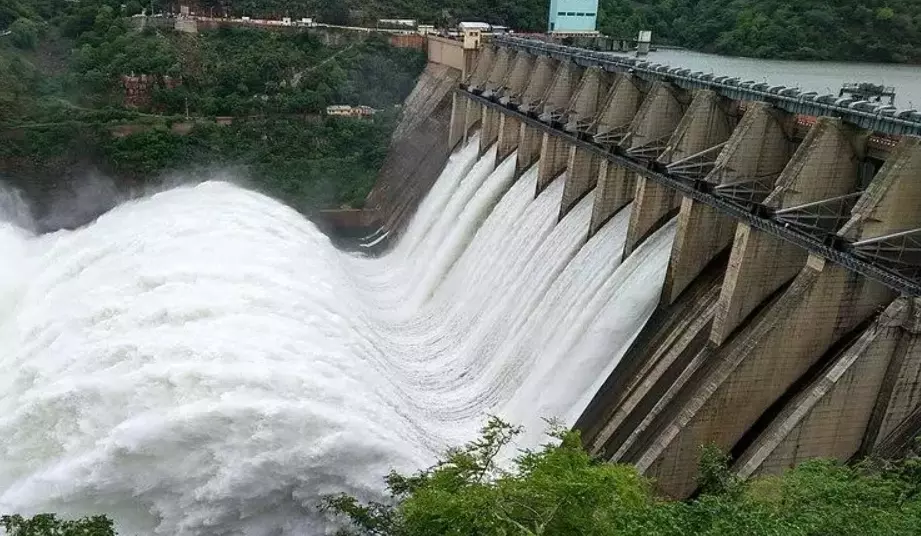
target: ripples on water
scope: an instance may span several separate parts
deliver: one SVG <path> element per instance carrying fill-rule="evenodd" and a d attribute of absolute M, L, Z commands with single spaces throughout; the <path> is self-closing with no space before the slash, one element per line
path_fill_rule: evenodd
<path fill-rule="evenodd" d="M 218 181 L 171 190 L 117 207 L 85 228 L 35 237 L 25 230 L 21 203 L 0 202 L 0 378 L 0 512 L 112 513 L 122 533 L 199 534 L 323 534 L 332 528 L 316 507 L 322 495 L 343 491 L 368 499 L 381 499 L 382 478 L 392 467 L 406 472 L 429 465 L 444 448 L 470 439 L 491 413 L 528 427 L 523 445 L 540 443 L 544 416 L 573 422 L 655 307 L 674 231 L 669 225 L 618 266 L 630 214 L 624 210 L 586 244 L 593 193 L 582 200 L 560 224 L 556 224 L 564 176 L 535 199 L 536 169 L 512 183 L 513 159 L 495 167 L 495 150 L 478 160 L 476 138 L 452 158 L 399 243 L 387 257 L 372 259 L 341 253 L 300 214 L 264 196 Z"/>

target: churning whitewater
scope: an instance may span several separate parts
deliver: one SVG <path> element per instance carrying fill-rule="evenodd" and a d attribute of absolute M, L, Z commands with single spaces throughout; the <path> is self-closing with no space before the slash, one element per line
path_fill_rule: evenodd
<path fill-rule="evenodd" d="M 175 189 L 120 205 L 83 229 L 36 236 L 29 232 L 28 212 L 12 192 L 0 193 L 0 507 L 0 512 L 109 513 L 124 534 L 324 534 L 334 528 L 317 507 L 322 496 L 343 491 L 365 499 L 381 499 L 382 477 L 390 470 L 411 471 L 430 465 L 444 448 L 470 440 L 490 413 L 526 426 L 525 447 L 541 443 L 545 416 L 573 422 L 651 314 L 664 277 L 673 228 L 666 226 L 620 264 L 630 211 L 623 210 L 585 243 L 594 196 L 590 192 L 560 223 L 556 222 L 566 176 L 558 178 L 535 199 L 536 167 L 514 181 L 514 155 L 497 166 L 495 148 L 480 159 L 476 137 L 452 157 L 398 244 L 383 258 L 370 258 L 339 252 L 306 218 L 272 199 L 219 180 Z"/>

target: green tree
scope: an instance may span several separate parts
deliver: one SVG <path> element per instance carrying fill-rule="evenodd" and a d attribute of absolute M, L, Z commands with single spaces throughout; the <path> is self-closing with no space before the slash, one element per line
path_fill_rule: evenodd
<path fill-rule="evenodd" d="M 867 463 L 850 466 L 827 460 L 809 461 L 780 476 L 763 477 L 746 483 L 731 474 L 726 456 L 712 448 L 704 448 L 699 497 L 685 502 L 668 500 L 656 496 L 654 483 L 639 475 L 632 466 L 609 464 L 592 459 L 583 449 L 577 431 L 552 430 L 553 442 L 538 450 L 524 452 L 504 471 L 496 462 L 519 430 L 494 418 L 486 425 L 480 439 L 448 452 L 433 468 L 408 476 L 392 473 L 384 480 L 392 498 L 382 502 L 362 503 L 346 495 L 328 497 L 322 508 L 343 515 L 351 525 L 341 533 L 386 536 L 458 535 L 500 536 L 573 535 L 600 536 L 773 535 L 884 536 L 916 534 L 921 523 L 921 473 L 916 455 L 895 463 Z"/>
<path fill-rule="evenodd" d="M 86 517 L 75 520 L 61 520 L 54 514 L 40 514 L 30 518 L 25 518 L 19 515 L 7 515 L 0 517 L 0 524 L 8 536 L 115 536 L 114 523 L 105 516 Z"/>
<path fill-rule="evenodd" d="M 37 23 L 27 18 L 18 18 L 9 27 L 13 44 L 19 48 L 24 49 L 33 49 L 38 45 L 39 37 L 39 27 Z"/>

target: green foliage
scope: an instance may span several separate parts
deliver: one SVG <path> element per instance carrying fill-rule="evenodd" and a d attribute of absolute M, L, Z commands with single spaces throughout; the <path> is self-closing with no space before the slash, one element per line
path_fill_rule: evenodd
<path fill-rule="evenodd" d="M 33 21 L 27 18 L 18 18 L 9 26 L 10 36 L 13 44 L 17 47 L 23 49 L 33 49 L 37 46 L 39 38 L 39 26 Z"/>
<path fill-rule="evenodd" d="M 57 518 L 55 514 L 40 514 L 30 518 L 24 518 L 20 515 L 4 516 L 0 517 L 0 524 L 8 536 L 115 536 L 114 526 L 111 520 L 104 516 L 87 517 L 75 520 L 64 520 Z"/>
<path fill-rule="evenodd" d="M 601 0 L 599 28 L 605 34 L 621 37 L 635 36 L 640 29 L 653 30 L 654 40 L 704 51 L 743 56 L 784 59 L 897 62 L 921 62 L 921 4 L 912 0 L 870 1 L 846 0 L 830 3 L 820 0 L 757 0 L 753 1 L 695 0 Z"/>
<path fill-rule="evenodd" d="M 554 442 L 538 450 L 524 452 L 504 471 L 495 462 L 520 430 L 494 418 L 484 427 L 481 439 L 447 453 L 434 467 L 408 477 L 392 473 L 385 480 L 392 499 L 385 503 L 364 503 L 345 495 L 327 498 L 322 507 L 347 519 L 350 526 L 341 533 L 386 536 L 409 536 L 434 534 L 495 536 L 516 535 L 681 536 L 690 535 L 916 535 L 921 519 L 919 464 L 917 456 L 895 463 L 847 466 L 824 459 L 805 463 L 781 476 L 761 478 L 745 484 L 728 470 L 728 458 L 710 446 L 702 450 L 700 496 L 688 502 L 669 501 L 655 496 L 654 483 L 640 476 L 633 467 L 602 463 L 586 455 L 577 432 L 556 429 L 551 432 Z"/>

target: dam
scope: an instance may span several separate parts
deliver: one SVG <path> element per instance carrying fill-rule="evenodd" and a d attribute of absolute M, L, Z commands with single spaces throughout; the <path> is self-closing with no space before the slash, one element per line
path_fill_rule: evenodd
<path fill-rule="evenodd" d="M 556 417 L 580 430 L 587 447 L 600 458 L 635 464 L 669 496 L 685 497 L 694 492 L 697 445 L 713 442 L 733 455 L 735 472 L 745 476 L 773 473 L 810 456 L 896 455 L 918 431 L 917 274 L 911 244 L 918 222 L 919 147 L 910 115 L 811 116 L 764 101 L 734 100 L 710 86 L 687 88 L 667 80 L 566 60 L 572 53 L 509 40 L 471 53 L 446 39 L 430 38 L 430 66 L 412 95 L 368 207 L 354 218 L 368 233 L 354 248 L 374 255 L 344 252 L 301 214 L 224 176 L 123 203 L 84 228 L 36 236 L 16 192 L 0 191 L 0 361 L 7 373 L 0 381 L 0 509 L 8 511 L 109 512 L 125 533 L 274 535 L 324 533 L 333 525 L 316 507 L 323 494 L 344 491 L 364 499 L 383 500 L 380 476 L 430 465 L 443 449 L 471 439 L 490 413 L 526 427 L 522 448 L 545 442 L 543 418 Z"/>

